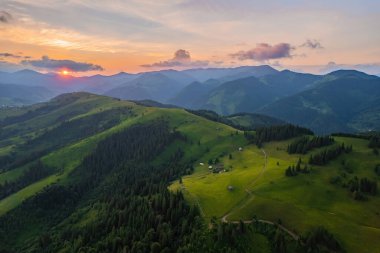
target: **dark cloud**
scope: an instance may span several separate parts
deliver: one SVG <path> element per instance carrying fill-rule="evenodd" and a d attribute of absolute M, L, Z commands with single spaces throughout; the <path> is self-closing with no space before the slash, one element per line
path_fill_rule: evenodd
<path fill-rule="evenodd" d="M 187 61 L 191 60 L 190 53 L 188 51 L 181 49 L 180 49 L 176 51 L 173 59 L 175 61 Z"/>
<path fill-rule="evenodd" d="M 13 19 L 11 14 L 5 11 L 0 11 L 0 23 L 8 23 Z"/>
<path fill-rule="evenodd" d="M 80 72 L 93 71 L 97 70 L 98 71 L 102 71 L 103 69 L 100 65 L 96 65 L 89 63 L 76 62 L 71 60 L 59 60 L 51 59 L 47 56 L 43 56 L 40 60 L 24 60 L 20 63 L 27 65 L 30 65 L 37 68 L 51 70 L 56 70 L 54 71 L 60 70 L 66 68 L 74 72 Z"/>
<path fill-rule="evenodd" d="M 22 56 L 13 54 L 11 53 L 0 53 L 0 57 L 9 58 L 22 58 Z"/>
<path fill-rule="evenodd" d="M 140 65 L 143 67 L 150 68 L 154 67 L 161 68 L 182 67 L 203 67 L 208 65 L 210 61 L 202 61 L 198 60 L 194 61 L 191 58 L 189 51 L 183 50 L 184 49 L 179 49 L 174 53 L 174 57 L 172 59 L 164 61 L 156 62 L 156 63 Z"/>
<path fill-rule="evenodd" d="M 16 54 L 5 52 L 1 53 L 0 54 L 0 59 L 4 60 L 7 59 L 13 58 L 14 59 L 28 59 L 32 58 L 30 56 L 26 56 L 22 55 L 22 53 L 21 52 Z"/>
<path fill-rule="evenodd" d="M 230 55 L 234 58 L 236 58 L 240 60 L 248 60 L 265 61 L 273 59 L 287 58 L 291 58 L 291 50 L 294 49 L 290 44 L 286 43 L 280 43 L 275 45 L 271 45 L 266 43 L 259 43 L 256 47 L 250 50 L 246 51 L 240 51 Z"/>
<path fill-rule="evenodd" d="M 0 53 L 0 58 L 14 58 L 18 59 L 21 58 L 28 59 L 32 57 L 28 56 L 23 56 L 22 53 L 15 54 L 6 52 L 2 53 Z"/>
<path fill-rule="evenodd" d="M 322 49 L 324 48 L 319 41 L 315 40 L 311 40 L 309 38 L 306 42 L 301 45 L 301 47 L 305 47 L 313 49 Z"/>

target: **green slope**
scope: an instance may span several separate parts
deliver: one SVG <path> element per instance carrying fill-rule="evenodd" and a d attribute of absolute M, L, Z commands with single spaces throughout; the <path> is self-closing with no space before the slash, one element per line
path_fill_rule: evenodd
<path fill-rule="evenodd" d="M 363 73 L 359 74 L 347 72 L 332 74 L 327 76 L 313 88 L 275 102 L 257 111 L 258 112 L 282 119 L 295 124 L 299 124 L 310 128 L 319 133 L 344 132 L 350 131 L 353 132 L 375 130 L 379 130 L 379 120 L 380 78 L 366 75 Z"/>
<path fill-rule="evenodd" d="M 220 123 L 214 122 L 188 112 L 182 109 L 171 109 L 140 106 L 129 102 L 83 93 L 60 96 L 45 105 L 33 107 L 31 111 L 18 114 L 3 121 L 4 126 L 15 130 L 7 135 L 7 140 L 11 142 L 18 131 L 28 134 L 27 130 L 31 131 L 29 143 L 45 143 L 36 140 L 41 140 L 41 136 L 47 136 L 51 133 L 58 138 L 61 145 L 51 147 L 47 154 L 34 158 L 41 160 L 44 165 L 59 169 L 52 174 L 29 185 L 5 198 L 0 200 L 0 222 L 7 224 L 14 221 L 11 215 L 17 215 L 23 221 L 26 217 L 26 213 L 31 212 L 28 216 L 33 217 L 14 227 L 8 229 L 9 233 L 1 234 L 5 231 L 0 229 L 0 246 L 9 243 L 23 252 L 33 252 L 32 246 L 42 231 L 57 225 L 58 218 L 62 216 L 63 226 L 69 226 L 64 217 L 66 212 L 74 212 L 70 219 L 81 217 L 77 222 L 80 227 L 86 224 L 91 224 L 95 222 L 94 217 L 100 214 L 95 207 L 86 206 L 86 201 L 80 202 L 78 208 L 74 210 L 45 210 L 40 212 L 46 212 L 55 217 L 49 221 L 30 210 L 28 206 L 39 198 L 46 195 L 46 191 L 62 186 L 74 184 L 81 181 L 82 175 L 78 174 L 85 157 L 94 152 L 99 142 L 106 140 L 115 133 L 122 132 L 132 127 L 158 120 L 167 122 L 171 129 L 175 129 L 186 137 L 186 141 L 178 140 L 169 145 L 164 152 L 151 162 L 153 166 L 161 166 L 171 160 L 174 152 L 180 148 L 187 151 L 182 160 L 187 163 L 207 153 L 210 158 L 216 156 L 223 156 L 241 146 L 245 145 L 246 141 L 241 132 L 237 135 L 237 131 L 231 127 Z M 114 125 L 86 136 L 85 132 L 93 126 L 86 125 L 86 120 L 91 120 L 95 115 L 103 115 L 105 111 L 119 119 Z M 66 133 L 68 128 L 62 128 L 56 119 L 63 116 L 66 122 L 82 121 L 78 130 L 84 134 L 81 138 L 60 139 L 60 134 Z M 0 174 L 0 181 L 18 181 L 30 162 L 28 161 L 20 167 L 10 167 Z M 259 238 L 257 245 L 250 245 L 249 249 L 259 248 L 268 253 L 268 243 L 262 235 L 254 233 L 247 235 L 247 241 L 242 237 L 239 243 L 247 244 L 252 235 Z M 13 142 L 12 152 L 20 151 L 27 140 L 21 137 L 18 141 Z M 114 109 L 128 108 L 128 113 L 117 115 L 111 113 Z M 68 114 L 69 108 L 75 108 L 76 113 Z M 30 128 L 23 128 L 24 121 L 29 123 Z M 57 101 L 62 104 L 51 109 L 51 105 L 56 105 Z M 103 190 L 99 192 L 95 191 L 90 195 L 102 194 Z M 114 180 L 111 174 L 109 180 Z M 2 238 L 8 238 L 5 243 Z M 44 134 L 37 134 L 42 130 Z M 55 138 L 51 135 L 48 139 Z M 101 124 L 100 121 L 93 124 Z M 36 145 L 30 145 L 31 149 Z M 60 229 L 56 230 L 60 234 Z"/>
<path fill-rule="evenodd" d="M 316 75 L 296 73 L 289 71 L 283 71 L 273 74 L 267 75 L 257 78 L 253 76 L 248 77 L 226 82 L 218 86 L 199 99 L 195 100 L 195 95 L 192 104 L 193 108 L 199 108 L 213 110 L 221 114 L 225 115 L 244 112 L 254 112 L 266 105 L 284 97 L 292 95 L 311 87 L 315 82 L 321 79 L 321 77 Z"/>
<path fill-rule="evenodd" d="M 379 183 L 379 178 L 374 172 L 374 167 L 380 163 L 380 157 L 373 154 L 372 150 L 367 147 L 369 141 L 360 139 L 336 137 L 336 142 L 353 145 L 355 152 L 340 157 L 326 166 L 313 166 L 311 173 L 294 177 L 285 177 L 285 168 L 296 163 L 300 157 L 304 161 L 308 160 L 310 153 L 306 155 L 288 155 L 285 148 L 291 141 L 273 142 L 265 144 L 261 150 L 251 145 L 245 146 L 242 151 L 235 150 L 232 154 L 232 160 L 227 157 L 220 159 L 226 168 L 233 168 L 229 171 L 215 174 L 208 171 L 207 167 L 199 165 L 198 162 L 206 160 L 201 157 L 197 162 L 194 174 L 184 177 L 182 185 L 176 182 L 172 185 L 172 189 L 182 189 L 188 200 L 199 205 L 203 211 L 205 218 L 209 219 L 214 216 L 220 219 L 232 221 L 251 220 L 255 217 L 266 220 L 275 222 L 280 219 L 285 227 L 300 234 L 314 227 L 322 224 L 337 236 L 349 252 L 376 252 L 380 249 L 376 239 L 379 235 L 380 229 L 378 206 L 380 205 L 380 196 L 369 196 L 369 200 L 364 202 L 353 200 L 346 188 L 330 183 L 333 177 L 345 175 L 347 181 L 355 176 L 360 178 L 365 177 L 375 180 Z M 343 168 L 342 163 L 343 159 L 353 171 L 348 174 Z M 366 248 L 362 248 L 362 242 L 366 242 Z M 228 190 L 228 186 L 233 186 L 233 190 Z M 311 151 L 316 154 L 319 149 Z M 265 161 L 264 151 L 267 157 L 267 161 Z"/>
<path fill-rule="evenodd" d="M 4 226 L 0 231 L 0 247 L 12 247 L 22 252 L 37 252 L 45 240 L 44 230 L 50 232 L 50 249 L 60 249 L 64 252 L 78 250 L 77 245 L 89 245 L 98 249 L 125 233 L 103 224 L 108 234 L 104 235 L 100 232 L 92 237 L 101 236 L 99 244 L 91 242 L 78 235 L 86 235 L 111 213 L 123 212 L 123 198 L 129 196 L 143 205 L 154 202 L 155 197 L 145 193 L 158 188 L 163 196 L 168 196 L 164 189 L 183 192 L 188 203 L 197 206 L 202 217 L 204 229 L 192 227 L 196 240 L 209 249 L 213 247 L 227 247 L 231 245 L 213 241 L 221 229 L 228 229 L 223 222 L 244 220 L 249 221 L 256 217 L 270 223 L 281 219 L 283 226 L 300 235 L 321 224 L 329 229 L 349 252 L 372 252 L 379 250 L 376 238 L 380 227 L 377 208 L 380 204 L 379 195 L 369 196 L 367 201 L 353 200 L 348 190 L 340 185 L 330 183 L 333 177 L 346 175 L 342 180 L 347 181 L 355 176 L 380 181 L 373 170 L 380 160 L 367 146 L 369 140 L 341 137 L 335 137 L 337 143 L 353 144 L 353 153 L 343 155 L 324 166 L 314 166 L 310 174 L 301 174 L 295 177 L 285 177 L 285 168 L 296 163 L 300 156 L 304 162 L 311 155 L 288 155 L 285 149 L 291 140 L 265 143 L 262 149 L 250 144 L 242 132 L 207 116 L 200 116 L 180 108 L 167 108 L 147 107 L 130 102 L 84 93 L 73 93 L 58 97 L 47 103 L 33 106 L 25 110 L 0 111 L 5 115 L 0 122 L 5 130 L 5 138 L 1 141 L 0 158 L 14 157 L 20 159 L 19 163 L 3 166 L 0 175 L 0 183 L 20 181 L 32 163 L 38 160 L 52 169 L 50 174 L 27 185 L 21 189 L 0 200 L 0 223 Z M 243 247 L 246 252 L 268 252 L 274 240 L 275 226 L 268 224 L 256 227 L 252 223 L 238 240 L 232 233 L 227 238 L 235 240 L 235 251 Z M 141 141 L 125 143 L 136 157 L 147 157 L 143 162 L 124 160 L 129 154 L 118 156 L 111 150 L 101 148 L 118 133 L 123 134 L 129 131 L 140 131 Z M 166 143 L 160 152 L 151 147 L 149 152 L 135 152 L 148 143 L 149 127 L 141 135 L 141 127 L 154 126 L 155 122 L 164 122 L 168 125 L 169 135 L 178 136 Z M 92 172 L 92 167 L 85 169 L 90 156 L 101 157 L 105 152 L 108 156 L 104 160 L 116 161 L 111 170 L 107 170 L 89 182 L 84 181 Z M 60 194 L 61 189 L 71 196 L 69 202 L 48 208 L 40 208 L 41 203 L 48 206 L 56 201 L 50 197 Z M 147 188 L 139 196 L 122 194 L 129 191 L 128 184 L 137 184 L 135 192 L 159 180 L 167 180 L 156 188 Z M 149 182 L 129 179 L 139 175 L 140 171 L 151 173 L 149 169 L 160 168 Z M 240 124 L 252 124 L 253 115 L 243 114 L 229 117 Z M 122 188 L 120 202 L 116 207 L 106 201 Z M 294 251 L 296 246 L 293 239 L 285 232 L 289 252 Z M 351 170 L 343 169 L 342 160 L 346 161 Z M 70 236 L 65 245 L 60 245 L 64 236 Z M 369 250 L 363 250 L 360 245 L 364 240 Z M 273 123 L 271 119 L 264 118 L 262 124 Z M 181 224 L 184 238 L 187 225 Z M 168 211 L 167 216 L 173 220 L 175 215 Z M 208 162 L 215 163 L 210 171 Z M 145 212 L 148 207 L 141 207 L 140 212 Z M 321 148 L 310 151 L 316 154 Z M 32 152 L 42 148 L 42 153 Z M 86 188 L 93 181 L 95 186 Z M 201 236 L 196 233 L 212 233 Z M 136 171 L 128 175 L 133 167 Z M 356 231 L 360 231 L 360 236 L 356 236 Z M 181 183 L 177 180 L 181 174 Z M 25 160 L 23 154 L 30 158 Z M 50 200 L 44 203 L 45 198 Z"/>

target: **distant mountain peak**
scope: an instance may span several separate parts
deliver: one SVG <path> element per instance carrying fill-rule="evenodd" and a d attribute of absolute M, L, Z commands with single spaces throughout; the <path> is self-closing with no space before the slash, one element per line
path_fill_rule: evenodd
<path fill-rule="evenodd" d="M 22 70 L 18 70 L 20 71 L 13 72 L 13 74 L 34 74 L 43 75 L 42 73 L 29 69 L 24 69 Z"/>
<path fill-rule="evenodd" d="M 283 69 L 285 70 L 280 71 L 280 73 L 286 73 L 284 74 L 291 73 L 296 73 L 288 69 Z"/>
<path fill-rule="evenodd" d="M 126 75 L 130 75 L 132 74 L 122 71 L 118 73 L 111 76 L 121 76 Z"/>
<path fill-rule="evenodd" d="M 363 72 L 355 70 L 345 70 L 341 69 L 343 70 L 337 70 L 332 72 L 328 74 L 327 75 L 327 76 L 342 77 L 351 77 L 368 78 L 377 78 L 377 76 L 367 74 Z"/>

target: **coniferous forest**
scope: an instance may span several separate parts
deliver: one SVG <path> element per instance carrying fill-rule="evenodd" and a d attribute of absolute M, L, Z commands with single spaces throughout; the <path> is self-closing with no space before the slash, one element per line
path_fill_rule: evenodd
<path fill-rule="evenodd" d="M 324 150 L 316 154 L 310 156 L 309 160 L 309 164 L 318 165 L 323 165 L 327 164 L 330 160 L 332 160 L 336 158 L 340 155 L 345 153 L 349 153 L 353 150 L 352 146 L 345 146 L 343 142 L 341 145 L 327 149 Z"/>
<path fill-rule="evenodd" d="M 304 136 L 296 140 L 289 144 L 287 148 L 287 152 L 290 154 L 296 154 L 294 153 L 301 154 L 305 154 L 309 151 L 313 149 L 322 147 L 330 145 L 334 143 L 334 139 L 332 137 L 328 136 L 321 136 L 323 137 L 318 136 L 310 138 L 306 136 L 307 137 Z"/>
<path fill-rule="evenodd" d="M 263 127 L 256 129 L 255 134 L 252 134 L 248 132 L 244 132 L 245 137 L 252 143 L 256 144 L 259 148 L 264 144 L 262 143 L 273 141 L 284 140 L 303 135 L 313 135 L 314 133 L 310 130 L 302 127 L 296 126 L 289 124 L 286 125 Z"/>
<path fill-rule="evenodd" d="M 211 235 L 205 235 L 204 224 L 197 207 L 189 205 L 185 200 L 181 192 L 175 193 L 168 191 L 167 187 L 169 182 L 184 174 L 188 168 L 187 164 L 178 164 L 182 152 L 175 152 L 169 163 L 162 164 L 155 166 L 143 162 L 152 159 L 174 140 L 181 140 L 186 141 L 186 137 L 175 131 L 171 130 L 165 121 L 156 121 L 150 124 L 134 126 L 122 132 L 113 135 L 101 142 L 93 153 L 85 158 L 81 166 L 74 172 L 72 181 L 65 185 L 53 185 L 45 188 L 43 192 L 25 202 L 10 215 L 0 219 L 0 235 L 3 252 L 15 252 L 4 250 L 12 247 L 13 241 L 6 238 L 13 238 L 21 231 L 31 226 L 39 227 L 37 240 L 24 243 L 25 247 L 29 248 L 28 252 L 217 252 L 227 252 L 230 247 L 228 243 L 210 244 Z M 96 220 L 92 220 L 90 224 L 78 226 L 77 221 L 82 216 L 84 211 L 90 209 L 98 214 Z"/>

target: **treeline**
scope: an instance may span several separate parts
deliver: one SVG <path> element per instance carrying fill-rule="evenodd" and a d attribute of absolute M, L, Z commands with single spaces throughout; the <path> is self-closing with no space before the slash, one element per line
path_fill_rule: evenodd
<path fill-rule="evenodd" d="M 305 154 L 309 151 L 313 149 L 322 147 L 330 145 L 334 143 L 334 139 L 330 136 L 317 136 L 310 138 L 306 136 L 304 136 L 294 141 L 290 144 L 289 144 L 287 148 L 287 152 L 290 154 Z"/>
<path fill-rule="evenodd" d="M 0 200 L 14 193 L 35 182 L 52 174 L 55 170 L 45 165 L 39 160 L 39 161 L 35 162 L 24 171 L 21 176 L 14 181 L 10 182 L 6 181 L 4 183 L 0 184 Z"/>
<path fill-rule="evenodd" d="M 304 250 L 302 252 L 314 253 L 325 252 L 345 252 L 345 251 L 340 243 L 334 236 L 334 235 L 329 232 L 323 227 L 319 226 L 320 227 L 313 228 L 312 230 L 308 232 L 304 238 L 300 238 L 302 243 L 300 247 Z"/>
<path fill-rule="evenodd" d="M 251 231 L 258 233 L 263 234 L 268 238 L 271 248 L 271 252 L 280 253 L 305 252 L 310 253 L 331 252 L 342 253 L 346 252 L 340 242 L 335 237 L 335 236 L 322 226 L 315 227 L 310 230 L 304 235 L 300 236 L 298 240 L 295 240 L 282 231 L 279 227 L 281 224 L 281 220 L 273 225 L 261 222 L 255 217 L 250 225 L 246 226 L 246 230 Z"/>
<path fill-rule="evenodd" d="M 222 116 L 213 111 L 209 110 L 195 110 L 185 109 L 189 112 L 195 115 L 203 117 L 207 119 L 215 122 L 219 122 L 230 126 L 236 129 L 243 131 L 251 131 L 255 130 L 261 126 L 265 122 L 267 122 L 267 124 L 277 125 L 281 126 L 286 124 L 280 120 L 274 119 L 264 115 L 247 113 L 238 113 L 227 116 Z M 260 126 L 255 125 L 249 126 L 244 126 L 233 121 L 229 117 L 243 116 L 247 115 L 254 115 L 258 120 L 258 121 L 262 122 Z"/>
<path fill-rule="evenodd" d="M 369 142 L 368 147 L 371 148 L 375 149 L 380 148 L 380 133 L 375 131 L 371 131 L 373 132 L 369 132 L 360 134 L 340 133 L 337 133 L 331 134 L 332 136 L 343 137 L 357 138 L 362 139 L 369 140 Z"/>
<path fill-rule="evenodd" d="M 185 110 L 195 115 L 200 116 L 209 120 L 216 122 L 222 123 L 230 126 L 237 129 L 242 130 L 253 130 L 250 128 L 248 128 L 235 123 L 228 119 L 220 115 L 213 111 L 209 110 L 193 110 L 187 109 Z"/>
<path fill-rule="evenodd" d="M 22 166 L 27 163 L 33 161 L 42 156 L 57 148 L 68 144 L 69 143 L 85 138 L 112 127 L 120 122 L 122 117 L 132 115 L 131 109 L 127 107 L 123 107 L 119 108 L 115 108 L 87 116 L 72 120 L 63 121 L 63 122 L 50 129 L 45 129 L 40 135 L 33 139 L 28 140 L 25 144 L 18 146 L 14 152 L 7 156 L 0 157 L 0 164 L 2 164 L 2 169 L 9 170 Z"/>
<path fill-rule="evenodd" d="M 371 148 L 375 149 L 380 148 L 380 137 L 378 136 L 371 136 L 369 140 L 369 142 L 368 146 Z"/>
<path fill-rule="evenodd" d="M 351 193 L 352 193 L 352 197 L 357 200 L 365 200 L 366 198 L 365 194 L 376 195 L 377 193 L 377 181 L 375 180 L 371 180 L 367 178 L 363 178 L 359 179 L 359 178 L 355 176 L 352 180 L 349 181 L 348 188 Z"/>
<path fill-rule="evenodd" d="M 374 171 L 378 177 L 379 175 L 380 177 L 380 164 L 378 164 L 374 167 Z"/>
<path fill-rule="evenodd" d="M 328 163 L 330 161 L 336 158 L 340 155 L 344 153 L 348 153 L 352 152 L 352 145 L 346 147 L 344 143 L 340 145 L 329 149 L 326 149 L 316 154 L 310 156 L 309 160 L 309 164 L 314 165 L 324 165 Z"/>
<path fill-rule="evenodd" d="M 296 176 L 301 173 L 306 174 L 310 173 L 310 170 L 306 164 L 302 167 L 301 165 L 303 160 L 299 159 L 296 165 L 297 166 L 289 166 L 285 171 L 285 175 L 289 177 Z"/>
<path fill-rule="evenodd" d="M 285 140 L 288 139 L 303 135 L 314 135 L 314 133 L 310 130 L 306 128 L 301 127 L 288 124 L 289 125 L 277 126 L 273 126 L 261 128 L 256 129 L 255 134 L 252 134 L 248 132 L 244 132 L 244 136 L 252 143 L 256 144 L 257 146 L 261 147 L 263 143 L 273 141 Z"/>
<path fill-rule="evenodd" d="M 334 133 L 330 134 L 331 136 L 336 137 L 347 137 L 352 138 L 363 139 L 367 140 L 371 137 L 368 135 L 361 134 L 345 133 L 340 132 L 338 133 Z"/>

